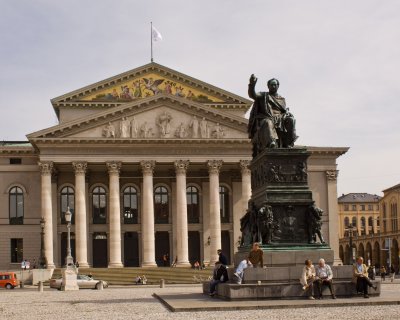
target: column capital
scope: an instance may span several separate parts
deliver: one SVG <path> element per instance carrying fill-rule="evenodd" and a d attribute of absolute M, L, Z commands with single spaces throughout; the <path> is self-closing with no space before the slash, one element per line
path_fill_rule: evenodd
<path fill-rule="evenodd" d="M 249 167 L 250 166 L 251 160 L 240 160 L 239 165 L 240 163 L 241 171 L 242 175 L 251 174 L 251 171 Z"/>
<path fill-rule="evenodd" d="M 176 174 L 186 174 L 186 172 L 188 168 L 190 161 L 188 160 L 175 160 L 174 164 L 175 168 Z"/>
<path fill-rule="evenodd" d="M 208 160 L 207 163 L 209 174 L 219 174 L 220 169 L 223 163 L 223 160 Z"/>
<path fill-rule="evenodd" d="M 152 175 L 155 167 L 155 163 L 157 163 L 153 160 L 143 160 L 139 162 L 141 163 L 140 164 L 143 174 Z"/>
<path fill-rule="evenodd" d="M 327 180 L 330 181 L 336 181 L 338 176 L 339 171 L 337 170 L 328 170 L 324 173 L 326 173 Z"/>
<path fill-rule="evenodd" d="M 87 162 L 72 162 L 72 165 L 74 169 L 76 175 L 81 174 L 85 175 L 87 168 Z"/>
<path fill-rule="evenodd" d="M 51 161 L 44 161 L 42 162 L 38 162 L 38 164 L 41 170 L 41 174 L 42 176 L 47 175 L 51 175 L 54 169 L 54 163 Z"/>
<path fill-rule="evenodd" d="M 106 162 L 106 164 L 108 171 L 109 174 L 117 174 L 119 175 L 122 163 L 117 161 L 109 161 L 111 162 Z"/>

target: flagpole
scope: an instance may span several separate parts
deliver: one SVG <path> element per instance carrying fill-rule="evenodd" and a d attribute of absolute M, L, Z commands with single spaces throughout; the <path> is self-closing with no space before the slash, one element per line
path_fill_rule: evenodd
<path fill-rule="evenodd" d="M 153 44 L 152 29 L 152 21 L 151 24 L 151 35 L 150 33 L 151 37 L 151 62 L 153 62 Z"/>

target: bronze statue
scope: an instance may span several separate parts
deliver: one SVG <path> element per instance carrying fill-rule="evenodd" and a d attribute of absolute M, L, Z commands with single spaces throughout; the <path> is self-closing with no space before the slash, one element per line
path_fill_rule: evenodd
<path fill-rule="evenodd" d="M 258 214 L 258 241 L 264 244 L 271 244 L 273 240 L 273 237 L 275 233 L 279 228 L 278 224 L 274 221 L 272 207 L 266 203 L 264 203 L 262 207 L 259 209 Z"/>
<path fill-rule="evenodd" d="M 279 81 L 276 79 L 272 79 L 267 82 L 269 92 L 263 92 L 255 93 L 255 87 L 257 80 L 253 73 L 250 78 L 248 93 L 250 98 L 254 99 L 254 103 L 250 115 L 248 128 L 249 136 L 253 144 L 253 157 L 267 148 L 292 148 L 297 138 L 295 127 L 295 120 L 293 116 L 286 107 L 285 99 L 277 93 L 279 86 Z"/>
<path fill-rule="evenodd" d="M 310 244 L 315 243 L 316 243 L 317 237 L 318 236 L 320 240 L 320 241 L 323 245 L 325 242 L 321 233 L 322 222 L 322 218 L 323 210 L 317 207 L 314 203 L 307 208 L 306 217 L 307 220 L 306 223 L 308 227 L 307 229 L 308 233 L 308 240 Z"/>

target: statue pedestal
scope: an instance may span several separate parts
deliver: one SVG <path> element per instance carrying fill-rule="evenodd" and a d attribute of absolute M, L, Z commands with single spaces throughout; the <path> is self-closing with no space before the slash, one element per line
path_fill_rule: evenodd
<path fill-rule="evenodd" d="M 334 251 L 326 245 L 312 245 L 294 246 L 272 245 L 264 245 L 260 247 L 263 251 L 263 258 L 264 264 L 268 269 L 271 267 L 299 267 L 304 268 L 305 260 L 310 259 L 315 265 L 321 257 L 324 259 L 326 263 L 332 266 L 334 261 Z M 249 253 L 251 249 L 250 247 L 241 247 L 238 252 L 234 254 L 234 263 L 236 267 L 242 260 L 247 259 Z"/>
<path fill-rule="evenodd" d="M 75 267 L 76 266 L 67 266 L 66 268 L 62 269 L 62 279 L 63 277 L 61 290 L 64 291 L 74 291 L 79 290 L 79 287 L 77 283 L 77 271 Z"/>
<path fill-rule="evenodd" d="M 250 167 L 251 171 L 252 197 L 249 203 L 250 212 L 247 235 L 243 233 L 244 246 L 249 246 L 254 240 L 265 244 L 278 244 L 286 247 L 292 245 L 300 246 L 315 242 L 314 240 L 310 241 L 310 223 L 312 223 L 308 210 L 313 203 L 312 192 L 308 186 L 307 160 L 310 155 L 306 148 L 280 148 L 276 149 L 266 149 L 252 160 Z M 268 213 L 267 206 L 272 212 Z"/>

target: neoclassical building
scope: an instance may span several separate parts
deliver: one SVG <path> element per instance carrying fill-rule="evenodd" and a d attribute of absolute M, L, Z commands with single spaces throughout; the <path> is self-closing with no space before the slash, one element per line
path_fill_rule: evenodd
<path fill-rule="evenodd" d="M 398 227 L 399 223 L 399 217 L 397 212 L 400 201 L 400 183 L 383 191 L 383 197 L 364 193 L 353 193 L 341 196 L 338 200 L 339 204 L 340 244 L 339 249 L 341 258 L 345 264 L 351 263 L 351 250 L 355 256 L 363 256 L 366 261 L 373 265 L 379 266 L 384 265 L 386 266 L 393 265 L 397 271 L 399 267 L 399 250 L 400 232 Z M 352 234 L 351 244 L 352 250 L 350 248 L 350 237 L 349 224 L 355 228 Z"/>
<path fill-rule="evenodd" d="M 253 102 L 249 100 L 155 63 L 151 63 L 50 100 L 59 121 L 57 125 L 27 135 L 28 141 L 8 141 L 0 144 L 0 248 L 2 255 L 0 269 L 18 268 L 21 259 L 38 260 L 40 248 L 40 217 L 45 218 L 44 237 L 45 253 L 49 267 L 62 266 L 66 253 L 67 229 L 64 216 L 68 206 L 72 214 L 72 254 L 81 266 L 105 267 L 154 266 L 163 264 L 162 257 L 168 254 L 170 262 L 177 259 L 177 266 L 188 266 L 196 260 L 212 263 L 217 260 L 216 250 L 221 247 L 231 262 L 240 240 L 240 219 L 245 212 L 251 193 L 249 163 L 251 159 L 251 145 L 248 138 L 246 113 Z M 309 184 L 318 206 L 324 210 L 323 234 L 335 252 L 335 259 L 339 264 L 337 193 L 337 157 L 345 153 L 349 148 L 319 147 L 308 147 L 312 154 L 308 160 Z"/>

